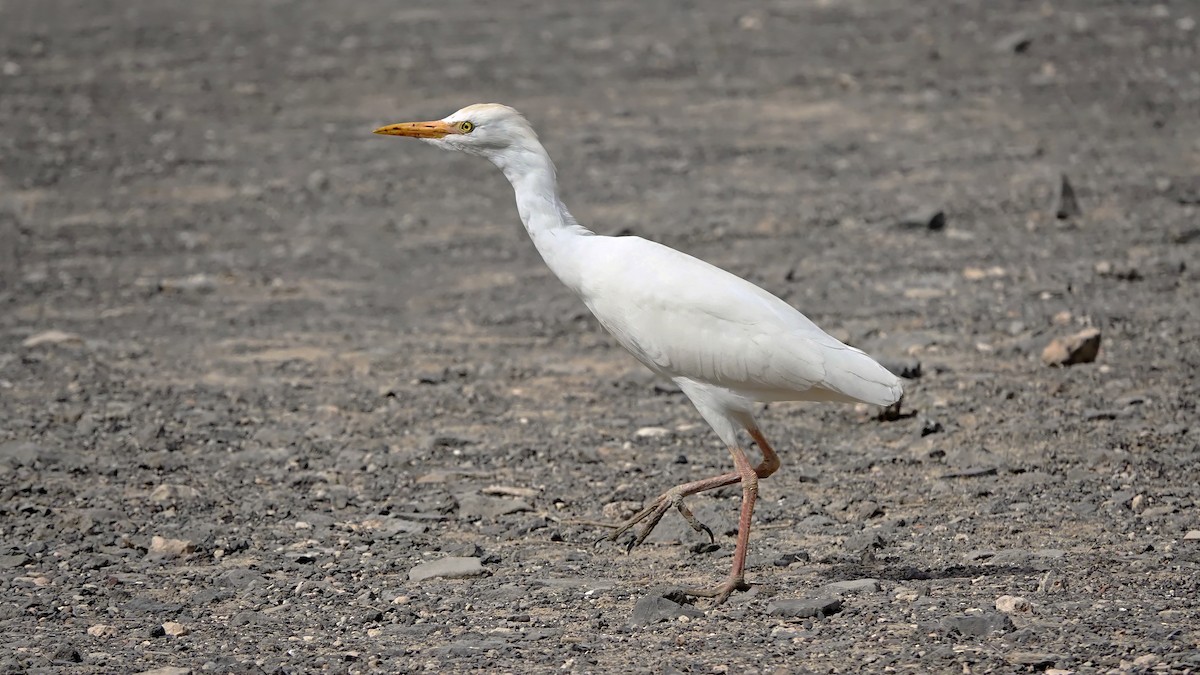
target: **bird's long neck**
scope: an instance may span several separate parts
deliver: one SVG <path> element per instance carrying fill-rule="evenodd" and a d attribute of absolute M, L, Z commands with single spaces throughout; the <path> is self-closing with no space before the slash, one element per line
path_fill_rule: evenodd
<path fill-rule="evenodd" d="M 576 222 L 558 196 L 556 173 L 553 163 L 540 143 L 532 139 L 521 146 L 511 148 L 491 159 L 503 172 L 513 186 L 519 215 L 533 243 L 549 267 L 562 282 L 577 292 L 580 288 L 579 256 L 575 252 L 579 239 L 595 234 Z"/>

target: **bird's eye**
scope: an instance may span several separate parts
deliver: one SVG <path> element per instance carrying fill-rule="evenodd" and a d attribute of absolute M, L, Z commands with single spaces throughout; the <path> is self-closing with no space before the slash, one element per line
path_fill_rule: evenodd
<path fill-rule="evenodd" d="M 458 126 L 462 133 L 469 133 L 474 130 L 475 126 L 472 122 L 468 121 L 461 121 Z"/>

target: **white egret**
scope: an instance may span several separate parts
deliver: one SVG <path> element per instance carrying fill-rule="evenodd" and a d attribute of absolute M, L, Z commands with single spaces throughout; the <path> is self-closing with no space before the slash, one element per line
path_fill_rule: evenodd
<path fill-rule="evenodd" d="M 513 186 L 519 215 L 538 252 L 555 275 L 582 300 L 599 321 L 632 355 L 652 371 L 676 383 L 729 449 L 735 471 L 670 488 L 609 536 L 614 540 L 645 520 L 630 547 L 640 544 L 672 506 L 698 531 L 713 533 L 693 516 L 682 500 L 689 495 L 741 482 L 743 496 L 731 573 L 716 588 L 686 592 L 724 602 L 734 590 L 748 590 L 744 575 L 750 527 L 760 479 L 775 473 L 781 463 L 754 421 L 755 403 L 782 401 L 833 401 L 891 405 L 903 396 L 899 379 L 864 353 L 830 336 L 793 307 L 752 283 L 679 251 L 635 236 L 600 236 L 577 223 L 558 196 L 555 167 L 527 120 L 513 108 L 497 104 L 475 104 L 436 121 L 393 124 L 379 128 L 374 133 L 417 138 L 441 148 L 484 156 L 501 170 Z M 764 459 L 753 467 L 739 442 L 739 429 L 745 429 L 758 445 Z"/>

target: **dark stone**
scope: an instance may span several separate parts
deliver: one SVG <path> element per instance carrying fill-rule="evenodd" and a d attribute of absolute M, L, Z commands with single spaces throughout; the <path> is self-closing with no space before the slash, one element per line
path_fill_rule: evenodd
<path fill-rule="evenodd" d="M 767 609 L 768 615 L 790 618 L 821 618 L 840 612 L 842 608 L 841 600 L 833 597 L 821 597 L 793 600 L 777 600 L 769 604 Z"/>
<path fill-rule="evenodd" d="M 69 644 L 60 644 L 54 651 L 52 655 L 52 661 L 56 663 L 82 663 L 83 658 L 79 651 Z"/>
<path fill-rule="evenodd" d="M 1044 670 L 1055 665 L 1062 658 L 1056 654 L 1033 652 L 1015 651 L 1009 653 L 1005 658 L 1012 664 L 1029 668 L 1036 670 Z"/>
<path fill-rule="evenodd" d="M 691 606 L 679 603 L 662 595 L 645 595 L 635 604 L 629 624 L 634 627 L 643 626 L 670 620 L 680 616 L 699 617 L 705 615 L 702 611 Z"/>
<path fill-rule="evenodd" d="M 943 618 L 941 624 L 944 630 L 950 634 L 957 634 L 967 637 L 985 637 L 994 633 L 1007 633 L 1012 631 L 1015 627 L 1011 620 L 1007 615 L 997 612 L 985 612 L 987 613 L 947 617 Z"/>
<path fill-rule="evenodd" d="M 4 555 L 0 555 L 0 568 L 12 568 L 21 567 L 32 560 L 25 553 L 11 553 Z"/>
<path fill-rule="evenodd" d="M 1056 217 L 1061 220 L 1065 220 L 1083 215 L 1079 204 L 1072 186 L 1067 176 L 1064 173 L 1061 177 L 1059 204 L 1056 210 Z"/>
<path fill-rule="evenodd" d="M 240 590 L 249 589 L 257 585 L 261 585 L 266 583 L 265 577 L 257 571 L 247 568 L 233 568 L 217 576 L 215 580 L 215 585 L 220 588 L 235 589 Z"/>
<path fill-rule="evenodd" d="M 918 230 L 939 231 L 945 228 L 946 222 L 946 217 L 943 210 L 934 210 L 930 210 L 917 212 L 900 220 L 897 225 L 903 229 Z"/>
<path fill-rule="evenodd" d="M 872 357 L 881 365 L 895 376 L 907 379 L 917 379 L 921 377 L 922 373 L 922 365 L 920 361 L 914 358 L 898 357 Z"/>

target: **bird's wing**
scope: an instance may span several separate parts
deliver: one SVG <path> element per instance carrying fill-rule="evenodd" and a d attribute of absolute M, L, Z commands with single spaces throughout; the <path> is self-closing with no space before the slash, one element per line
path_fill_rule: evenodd
<path fill-rule="evenodd" d="M 668 247 L 636 237 L 589 237 L 585 247 L 581 296 L 600 322 L 643 363 L 667 376 L 686 377 L 769 400 L 807 399 L 854 400 L 886 405 L 900 397 L 899 380 L 866 355 L 828 335 L 804 315 L 774 295 L 728 272 Z"/>

